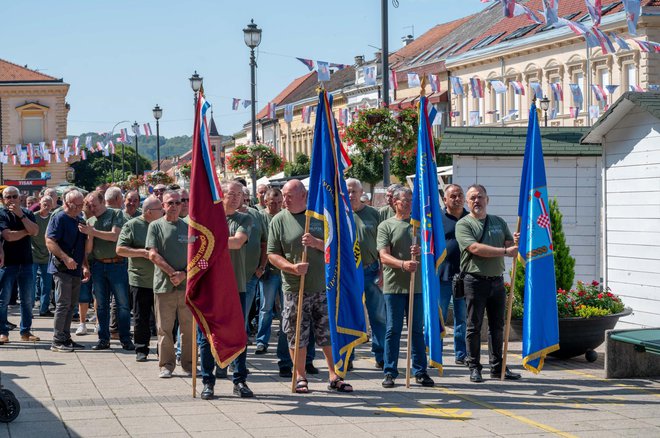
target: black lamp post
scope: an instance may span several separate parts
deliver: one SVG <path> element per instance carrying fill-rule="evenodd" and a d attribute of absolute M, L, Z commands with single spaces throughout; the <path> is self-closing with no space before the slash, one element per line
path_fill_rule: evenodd
<path fill-rule="evenodd" d="M 544 112 L 544 127 L 547 127 L 547 112 L 549 108 L 550 102 L 551 101 L 545 95 L 540 101 L 540 106 L 541 108 Z"/>
<path fill-rule="evenodd" d="M 139 126 L 136 121 L 135 121 L 133 125 L 132 126 L 133 131 L 135 135 L 135 174 L 137 178 L 139 176 L 138 169 L 138 165 L 139 161 L 138 159 L 139 155 L 138 150 L 138 140 Z"/>
<path fill-rule="evenodd" d="M 160 171 L 160 152 L 159 129 L 159 120 L 162 116 L 162 110 L 159 106 L 158 103 L 153 109 L 153 115 L 156 120 L 157 138 L 157 171 L 161 172 Z"/>
<path fill-rule="evenodd" d="M 197 102 L 198 92 L 200 91 L 203 83 L 203 78 L 195 71 L 194 73 L 189 79 L 191 87 L 194 93 L 194 98 L 195 110 L 196 112 Z"/>
<path fill-rule="evenodd" d="M 262 30 L 258 28 L 253 19 L 252 19 L 250 24 L 243 30 L 245 43 L 250 49 L 251 88 L 251 125 L 252 143 L 256 145 L 256 104 L 255 100 L 256 90 L 256 69 L 257 65 L 254 53 L 254 49 L 260 45 Z M 255 159 L 255 163 L 251 169 L 252 191 L 253 199 L 256 199 L 256 156 Z"/>

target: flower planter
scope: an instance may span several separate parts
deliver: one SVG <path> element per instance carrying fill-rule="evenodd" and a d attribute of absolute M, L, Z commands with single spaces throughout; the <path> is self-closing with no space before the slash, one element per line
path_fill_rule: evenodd
<path fill-rule="evenodd" d="M 581 318 L 577 317 L 559 318 L 559 339 L 560 349 L 554 352 L 550 353 L 551 356 L 563 359 L 570 358 L 584 354 L 587 361 L 592 362 L 596 360 L 598 356 L 594 349 L 601 345 L 604 341 L 605 337 L 605 331 L 614 328 L 620 318 L 630 315 L 633 311 L 627 307 L 623 312 L 599 317 Z M 522 319 L 511 319 L 511 329 L 514 336 L 522 337 Z"/>

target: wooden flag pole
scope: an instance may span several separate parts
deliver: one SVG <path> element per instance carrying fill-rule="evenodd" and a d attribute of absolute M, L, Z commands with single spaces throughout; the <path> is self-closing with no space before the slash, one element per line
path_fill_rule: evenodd
<path fill-rule="evenodd" d="M 507 308 L 506 321 L 504 335 L 504 343 L 501 375 L 500 377 L 503 381 L 505 378 L 507 359 L 508 347 L 510 331 L 513 300 L 515 287 L 518 253 L 513 257 L 511 280 L 509 292 L 507 299 Z M 521 228 L 521 218 L 518 217 L 516 229 L 516 233 L 519 233 Z"/>
<path fill-rule="evenodd" d="M 415 270 L 411 275 L 409 286 L 409 306 L 407 322 L 407 327 L 408 331 L 407 336 L 407 347 L 406 370 L 406 388 L 410 388 L 411 354 L 412 325 L 414 314 L 414 289 L 416 274 Z M 417 226 L 413 224 L 413 245 L 417 244 L 416 243 Z M 411 261 L 416 261 L 416 257 L 413 253 L 411 256 Z"/>
<path fill-rule="evenodd" d="M 192 382 L 193 398 L 196 398 L 197 368 L 197 358 L 198 354 L 197 341 L 197 328 L 196 321 L 193 317 L 192 322 Z"/>
<path fill-rule="evenodd" d="M 300 335 L 304 290 L 306 273 L 300 276 L 300 282 L 297 306 L 296 328 L 295 335 L 295 344 L 293 362 L 293 372 L 291 386 L 291 392 L 296 393 L 297 377 L 297 363 L 299 352 Z M 304 234 L 308 234 L 310 225 L 310 217 L 306 215 L 306 218 Z M 302 263 L 307 263 L 307 248 L 305 245 L 302 256 Z"/>

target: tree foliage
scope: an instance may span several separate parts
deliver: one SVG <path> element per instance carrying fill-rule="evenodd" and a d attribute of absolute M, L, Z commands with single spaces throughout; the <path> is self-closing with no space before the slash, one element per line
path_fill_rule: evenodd
<path fill-rule="evenodd" d="M 81 160 L 72 164 L 75 174 L 74 184 L 87 190 L 93 190 L 99 185 L 112 181 L 112 170 L 114 161 L 114 181 L 120 181 L 122 178 L 121 172 L 122 166 L 122 158 L 121 147 L 117 147 L 116 154 L 105 157 L 102 152 L 89 153 L 86 160 Z M 124 153 L 124 166 L 126 178 L 130 175 L 135 173 L 135 150 L 129 146 L 125 146 Z M 151 165 L 150 161 L 140 155 L 138 163 L 138 170 L 139 174 L 151 169 Z"/>
<path fill-rule="evenodd" d="M 294 157 L 294 161 L 290 162 L 286 162 L 284 166 L 284 173 L 286 177 L 295 176 L 308 175 L 310 171 L 310 166 L 311 164 L 309 156 L 299 151 Z"/>

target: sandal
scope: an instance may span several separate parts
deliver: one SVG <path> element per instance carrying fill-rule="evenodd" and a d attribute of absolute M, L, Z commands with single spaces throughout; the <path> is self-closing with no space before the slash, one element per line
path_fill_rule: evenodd
<path fill-rule="evenodd" d="M 308 381 L 304 378 L 300 378 L 302 379 L 297 380 L 296 384 L 295 391 L 298 394 L 305 394 L 309 393 L 308 385 Z"/>
<path fill-rule="evenodd" d="M 345 382 L 341 377 L 337 377 L 336 379 L 329 382 L 328 389 L 331 390 L 338 392 L 347 393 L 353 392 L 353 388 L 350 384 Z"/>

